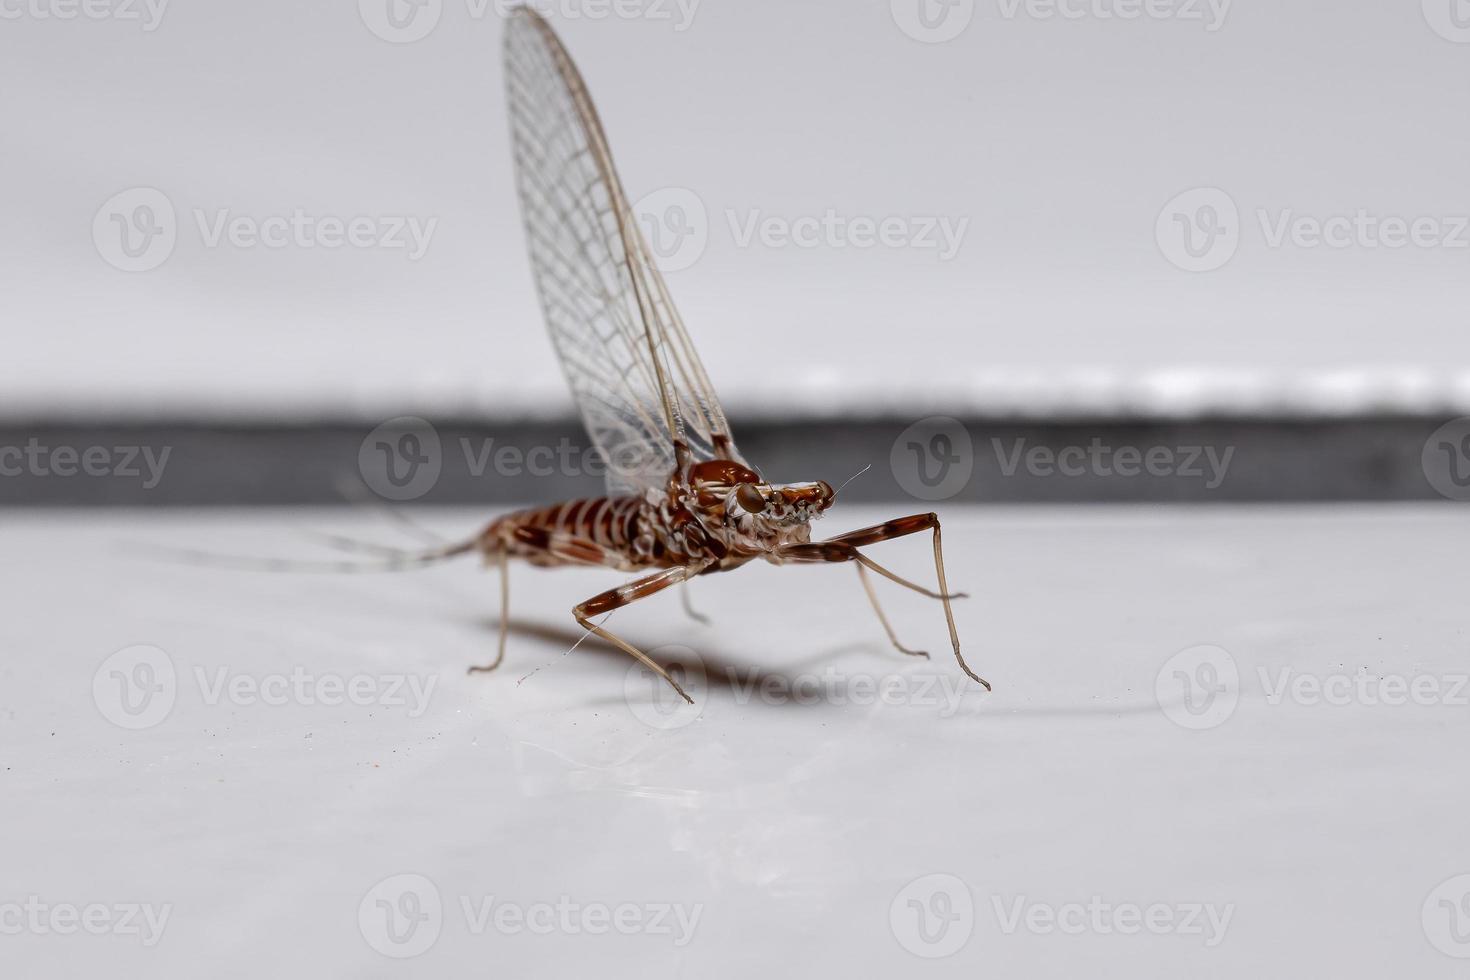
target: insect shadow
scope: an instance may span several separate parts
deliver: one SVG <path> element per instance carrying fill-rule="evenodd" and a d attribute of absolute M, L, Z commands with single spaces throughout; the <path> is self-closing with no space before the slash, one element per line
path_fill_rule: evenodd
<path fill-rule="evenodd" d="M 877 643 L 849 642 L 816 652 L 783 670 L 769 669 L 720 649 L 701 646 L 698 652 L 705 674 L 705 686 L 711 691 L 719 690 L 752 692 L 769 683 L 777 683 L 788 691 L 801 678 L 850 654 L 869 653 L 883 658 L 883 649 Z M 576 657 L 584 652 L 625 662 L 622 651 L 612 643 L 577 629 L 541 622 L 520 621 L 513 619 L 504 625 L 508 633 L 517 638 L 542 641 L 568 650 L 577 644 Z M 812 707 L 795 698 L 765 698 L 754 695 L 748 702 L 773 706 Z M 502 623 L 497 617 L 472 617 L 473 626 L 490 633 L 498 633 Z M 669 659 L 653 655 L 666 670 L 673 662 Z M 561 661 L 559 656 L 550 661 L 540 661 L 543 667 Z M 874 676 L 883 676 L 883 671 L 869 672 Z"/>

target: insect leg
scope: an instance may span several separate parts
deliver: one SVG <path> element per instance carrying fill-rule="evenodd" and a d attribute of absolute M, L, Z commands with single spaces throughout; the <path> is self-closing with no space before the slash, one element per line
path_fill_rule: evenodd
<path fill-rule="evenodd" d="M 519 549 L 516 553 L 521 557 L 545 556 L 564 563 L 616 567 L 624 560 L 618 554 L 594 542 L 561 532 L 552 532 L 541 528 L 519 527 L 510 532 L 509 539 L 496 541 L 493 546 L 500 577 L 501 610 L 497 656 L 491 664 L 467 668 L 470 674 L 493 671 L 502 663 L 506 650 L 509 628 L 508 604 L 509 600 L 508 568 L 513 546 Z"/>
<path fill-rule="evenodd" d="M 673 677 L 639 649 L 589 620 L 590 616 L 606 613 L 652 595 L 670 586 L 681 582 L 703 570 L 704 565 L 681 566 L 661 571 L 592 597 L 574 607 L 573 615 L 583 628 L 615 645 L 663 678 L 690 704 L 695 703 Z"/>
<path fill-rule="evenodd" d="M 500 584 L 500 613 L 498 651 L 494 661 L 487 665 L 468 667 L 468 673 L 473 674 L 493 671 L 501 665 L 505 655 L 509 626 L 509 585 L 508 580 L 509 570 L 508 553 L 506 549 L 502 548 L 497 551 L 497 561 Z"/>
<path fill-rule="evenodd" d="M 956 626 L 954 621 L 943 561 L 940 524 L 936 514 L 930 513 L 897 519 L 820 542 L 794 546 L 777 553 L 782 557 L 810 561 L 857 561 L 898 583 L 941 599 L 956 660 L 967 675 L 990 691 L 991 685 L 971 670 L 962 655 Z M 932 593 L 889 572 L 859 553 L 858 547 L 885 541 L 931 529 L 939 593 Z"/>
<path fill-rule="evenodd" d="M 694 609 L 691 603 L 689 587 L 687 581 L 681 584 L 680 591 L 681 603 L 684 611 L 690 618 L 703 625 L 707 626 L 711 624 L 710 618 L 700 613 Z"/>
<path fill-rule="evenodd" d="M 890 641 L 897 650 L 906 655 L 923 657 L 928 660 L 929 654 L 925 651 L 909 649 L 900 642 L 888 619 L 882 609 L 863 564 L 857 563 L 856 567 L 862 584 L 872 606 Z"/>

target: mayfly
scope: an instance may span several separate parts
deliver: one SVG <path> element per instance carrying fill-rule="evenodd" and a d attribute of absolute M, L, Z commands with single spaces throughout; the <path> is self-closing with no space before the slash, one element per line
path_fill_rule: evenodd
<path fill-rule="evenodd" d="M 931 513 L 902 518 L 821 541 L 811 541 L 811 523 L 832 505 L 836 494 L 826 481 L 777 485 L 766 482 L 738 453 L 719 401 L 650 253 L 614 166 L 606 136 L 581 75 L 551 25 L 533 10 L 522 6 L 509 15 L 505 37 L 505 72 L 517 184 L 533 272 L 544 318 L 589 436 L 608 466 L 607 496 L 510 514 L 491 523 L 472 545 L 500 570 L 502 606 L 508 604 L 507 565 L 512 557 L 539 566 L 595 565 L 644 575 L 576 605 L 572 614 L 584 629 L 613 644 L 662 677 L 686 700 L 693 701 L 673 677 L 638 648 L 591 620 L 703 574 L 730 571 L 759 558 L 774 564 L 853 562 L 888 638 L 904 654 L 928 656 L 901 645 L 879 604 L 868 571 L 942 602 L 953 649 L 963 671 L 988 689 L 990 685 L 969 669 L 960 650 L 943 563 L 939 520 Z M 931 532 L 939 591 L 931 591 L 884 568 L 861 551 L 864 546 L 924 531 Z M 499 666 L 505 655 L 507 617 L 502 607 L 498 655 L 484 670 Z"/>
<path fill-rule="evenodd" d="M 775 485 L 762 479 L 737 450 L 718 399 L 655 264 L 615 170 L 609 146 L 581 75 L 549 23 L 526 6 L 509 13 L 505 37 L 505 73 L 517 185 L 535 283 L 549 333 L 592 443 L 608 467 L 607 495 L 508 514 L 466 542 L 416 554 L 375 548 L 393 559 L 378 566 L 314 564 L 329 571 L 421 566 L 477 551 L 500 572 L 501 614 L 495 661 L 471 672 L 494 670 L 504 661 L 509 625 L 508 563 L 515 558 L 539 567 L 601 566 L 642 576 L 577 604 L 572 613 L 584 630 L 620 648 L 669 683 L 687 701 L 693 702 L 674 677 L 637 647 L 591 620 L 700 575 L 734 570 L 758 558 L 774 564 L 851 562 L 888 638 L 903 654 L 928 657 L 901 644 L 877 600 L 869 571 L 942 603 L 955 656 L 967 676 L 989 689 L 962 657 L 951 604 L 942 555 L 940 524 L 934 513 L 904 517 L 821 541 L 811 541 L 811 524 L 831 506 L 837 494 L 826 481 Z M 862 553 L 866 545 L 931 531 L 938 592 L 904 579 Z M 306 567 L 300 563 L 269 563 L 275 568 Z"/>

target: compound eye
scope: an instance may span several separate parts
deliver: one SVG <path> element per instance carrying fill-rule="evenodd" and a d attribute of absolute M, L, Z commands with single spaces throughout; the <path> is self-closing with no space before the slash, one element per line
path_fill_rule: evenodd
<path fill-rule="evenodd" d="M 767 507 L 767 501 L 754 484 L 744 483 L 737 486 L 735 492 L 736 501 L 742 509 L 749 513 L 760 513 Z"/>

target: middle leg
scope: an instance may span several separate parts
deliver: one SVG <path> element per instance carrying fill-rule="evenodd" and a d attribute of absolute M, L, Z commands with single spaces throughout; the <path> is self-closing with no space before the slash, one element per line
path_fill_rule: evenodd
<path fill-rule="evenodd" d="M 573 615 L 583 628 L 615 645 L 667 681 L 686 702 L 693 704 L 693 700 L 670 674 L 639 649 L 611 632 L 589 621 L 591 616 L 611 612 L 699 574 L 709 563 L 690 566 L 679 566 L 661 571 L 600 594 L 578 604 L 573 610 Z"/>

